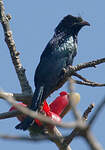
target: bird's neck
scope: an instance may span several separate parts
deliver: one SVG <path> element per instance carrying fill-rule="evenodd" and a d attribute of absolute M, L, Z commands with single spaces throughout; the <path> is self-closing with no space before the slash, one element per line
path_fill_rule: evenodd
<path fill-rule="evenodd" d="M 77 43 L 77 35 L 72 35 L 73 37 L 74 42 Z"/>
<path fill-rule="evenodd" d="M 63 31 L 62 32 L 58 32 L 54 34 L 54 37 L 66 38 L 73 37 L 73 40 L 77 42 L 77 35 L 69 32 Z"/>

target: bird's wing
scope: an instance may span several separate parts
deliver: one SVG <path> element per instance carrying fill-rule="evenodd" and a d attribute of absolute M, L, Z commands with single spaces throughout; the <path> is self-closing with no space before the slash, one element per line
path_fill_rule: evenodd
<path fill-rule="evenodd" d="M 55 49 L 59 46 L 60 48 L 60 45 L 64 42 L 66 34 L 65 36 L 65 33 L 59 33 L 58 35 L 54 34 L 53 38 L 49 41 L 42 54 L 40 58 L 41 59 L 46 58 L 44 57 L 49 57 L 49 55 L 51 55 Z"/>

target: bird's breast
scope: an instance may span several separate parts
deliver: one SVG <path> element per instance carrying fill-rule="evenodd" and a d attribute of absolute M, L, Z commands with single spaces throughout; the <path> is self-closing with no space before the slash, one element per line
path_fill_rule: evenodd
<path fill-rule="evenodd" d="M 60 45 L 59 46 L 58 51 L 60 52 L 68 55 L 69 54 L 73 54 L 73 56 L 75 56 L 77 52 L 77 43 L 76 39 L 73 38 L 73 36 L 69 36 L 71 37 L 66 38 L 62 44 Z"/>

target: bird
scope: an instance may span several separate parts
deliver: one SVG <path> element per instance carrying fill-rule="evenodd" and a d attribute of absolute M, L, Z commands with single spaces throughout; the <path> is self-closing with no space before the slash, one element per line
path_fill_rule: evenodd
<path fill-rule="evenodd" d="M 35 86 L 35 91 L 33 95 L 32 102 L 31 106 L 29 108 L 34 111 L 38 111 L 38 110 L 45 99 L 51 94 L 58 84 L 60 80 L 60 76 L 62 75 L 62 70 L 69 65 L 72 65 L 75 55 L 76 57 L 77 51 L 78 40 L 77 38 L 78 34 L 82 27 L 86 26 L 90 26 L 90 24 L 81 17 L 80 16 L 76 17 L 69 14 L 63 18 L 57 26 L 54 31 L 54 34 L 50 41 L 48 43 L 41 55 L 40 58 L 40 60 L 35 72 L 34 80 Z M 14 128 L 19 129 L 20 129 L 24 131 L 28 129 L 31 125 L 32 127 L 33 120 L 34 119 L 28 116 L 27 116 L 24 121 L 19 124 Z"/>

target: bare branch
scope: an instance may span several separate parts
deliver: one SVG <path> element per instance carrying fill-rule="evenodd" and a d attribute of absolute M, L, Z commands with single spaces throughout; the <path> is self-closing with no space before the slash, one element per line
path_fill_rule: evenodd
<path fill-rule="evenodd" d="M 90 131 L 89 129 L 86 133 L 86 136 L 84 137 L 87 142 L 92 150 L 104 150 L 100 144 L 95 138 Z"/>
<path fill-rule="evenodd" d="M 105 58 L 101 58 L 101 59 L 94 60 L 90 62 L 82 63 L 82 64 L 79 64 L 77 66 L 68 66 L 67 69 L 65 72 L 67 73 L 67 75 L 70 75 L 73 74 L 73 72 L 79 71 L 86 68 L 89 68 L 89 67 L 96 67 L 96 65 L 102 64 L 101 63 L 105 63 Z M 67 72 L 66 72 L 67 71 Z"/>
<path fill-rule="evenodd" d="M 35 138 L 36 134 L 36 131 L 34 134 L 34 128 L 33 131 L 31 127 L 31 131 L 29 127 L 30 135 L 32 138 L 32 139 L 27 137 L 26 139 L 26 137 L 22 137 L 12 136 L 3 135 L 1 136 L 0 134 L 0 138 L 7 139 L 20 140 L 24 140 L 28 141 L 27 140 L 31 141 L 46 140 L 48 139 L 55 143 L 59 149 L 62 149 L 62 144 L 63 144 L 62 142 L 64 138 L 60 132 L 56 127 L 56 126 L 53 127 L 49 125 L 47 125 L 44 127 L 48 130 L 48 134 L 46 134 L 50 136 L 46 137 L 43 137 L 43 140 L 42 137 L 39 136 L 38 138 Z M 8 118 L 15 117 L 18 115 L 22 114 L 21 112 L 14 110 L 10 112 L 1 113 L 0 115 L 0 119 L 4 119 Z M 71 150 L 70 146 L 68 146 L 66 150 Z"/>
<path fill-rule="evenodd" d="M 27 105 L 31 104 L 33 93 L 32 95 L 27 93 L 12 93 L 4 92 L 3 90 L 3 94 L 6 96 L 11 96 L 12 97 L 17 101 L 25 103 L 23 104 L 29 104 Z M 3 99 L 2 95 L 0 95 L 0 98 Z"/>
<path fill-rule="evenodd" d="M 76 80 L 73 79 L 76 84 L 85 85 L 93 87 L 101 87 L 105 86 L 105 84 L 104 84 L 93 82 L 89 81 L 91 82 L 88 82 Z"/>
<path fill-rule="evenodd" d="M 100 144 L 95 138 L 95 136 L 94 138 L 92 134 L 89 129 L 89 127 L 88 129 L 86 124 L 85 128 L 75 128 L 70 135 L 66 136 L 64 140 L 64 142 L 63 142 L 65 147 L 72 141 L 75 136 L 83 136 L 84 137 L 86 141 L 89 145 L 92 150 L 103 150 L 102 146 Z M 94 106 L 94 104 L 91 104 L 84 113 L 83 116 L 83 121 L 87 120 L 88 114 L 90 113 Z"/>
<path fill-rule="evenodd" d="M 14 110 L 10 112 L 8 112 L 0 113 L 0 121 L 2 119 L 6 119 L 10 118 L 15 117 L 18 115 L 22 114 L 20 111 Z"/>
<path fill-rule="evenodd" d="M 77 83 L 77 84 L 87 85 L 87 86 L 99 87 L 99 86 L 105 86 L 105 84 L 98 83 L 94 82 L 87 79 L 82 76 L 79 74 L 75 72 L 73 75 L 74 76 L 78 77 L 79 79 L 83 80 L 83 81 L 78 81 L 78 80 L 75 80 L 73 79 L 75 83 Z M 83 82 L 83 81 L 85 81 Z"/>
<path fill-rule="evenodd" d="M 56 144 L 60 150 L 70 150 L 70 146 L 66 145 L 65 149 L 63 144 L 69 144 L 71 139 L 72 140 L 75 136 L 79 135 L 84 137 L 90 146 L 93 150 L 102 150 L 101 146 L 97 143 L 90 131 L 89 128 L 104 104 L 105 104 L 105 98 L 102 102 L 91 119 L 88 126 L 82 121 L 87 119 L 89 113 L 93 107 L 93 105 L 85 112 L 82 119 L 75 106 L 72 100 L 70 100 L 71 104 L 75 117 L 78 120 L 72 123 L 56 122 L 45 116 L 37 113 L 17 104 L 14 99 L 15 97 L 18 101 L 22 101 L 28 105 L 29 99 L 32 100 L 32 91 L 31 86 L 30 86 L 26 77 L 25 70 L 20 62 L 19 53 L 16 49 L 16 46 L 13 38 L 11 29 L 10 28 L 9 21 L 12 17 L 10 15 L 6 15 L 4 7 L 3 2 L 4 1 L 0 0 L 0 20 L 3 27 L 5 39 L 5 41 L 9 49 L 12 61 L 16 71 L 20 84 L 22 91 L 24 94 L 14 94 L 10 93 L 0 92 L 0 98 L 6 99 L 9 102 L 16 107 L 18 111 L 11 112 L 5 113 L 0 114 L 0 119 L 2 119 L 16 116 L 17 114 L 21 114 L 21 112 L 33 118 L 36 118 L 43 122 L 48 130 L 48 132 L 50 136 L 52 135 L 57 137 L 58 139 L 55 140 L 50 137 L 45 137 L 43 138 L 49 139 L 55 143 L 57 143 Z M 70 76 L 74 75 L 78 77 L 84 81 L 76 81 L 76 83 L 91 86 L 105 86 L 105 84 L 103 84 L 92 82 L 83 77 L 76 73 L 76 72 L 89 67 L 96 67 L 96 65 L 103 63 L 105 63 L 105 58 L 104 58 L 93 61 L 81 64 L 80 64 L 76 66 L 69 66 L 63 70 L 63 74 L 60 79 L 58 85 L 53 89 L 49 95 L 62 86 L 68 79 Z M 52 131 L 51 125 L 56 125 L 60 127 L 67 128 L 75 128 L 71 134 L 64 139 L 64 138 L 61 134 L 57 129 L 55 126 Z M 6 136 L 0 135 L 0 138 L 10 139 L 19 140 L 32 140 L 34 139 L 29 139 L 24 137 Z M 40 140 L 42 139 L 36 139 L 36 141 Z M 73 92 L 73 90 L 71 87 L 71 91 Z M 72 136 L 72 139 L 69 137 Z"/>
<path fill-rule="evenodd" d="M 29 96 L 23 96 L 26 94 L 15 94 L 11 93 L 3 92 L 3 94 L 2 96 L 0 93 L 0 98 L 4 98 L 3 95 L 4 95 L 5 96 L 12 96 L 13 98 L 16 97 L 12 95 L 17 95 L 17 100 L 20 101 L 24 102 L 26 104 L 30 102 L 31 100 L 31 96 L 29 100 L 28 97 Z M 15 111 L 9 112 L 5 112 L 0 114 L 0 119 L 5 119 L 15 117 L 20 114 L 21 116 L 22 113 L 16 110 Z M 67 95 L 69 96 L 68 101 L 70 97 L 71 100 L 73 98 L 75 105 L 78 104 L 78 103 L 80 99 L 80 97 L 79 93 L 71 93 Z M 60 118 L 62 118 L 66 115 L 69 110 L 70 112 L 71 106 L 68 102 L 68 104 L 65 108 L 60 116 L 62 117 Z M 21 99 L 21 95 L 22 95 L 23 99 L 24 100 L 19 100 Z M 25 99 L 26 97 L 26 101 Z"/>
<path fill-rule="evenodd" d="M 58 146 L 59 150 L 63 150 L 61 145 L 61 141 L 60 144 L 58 141 L 63 139 L 62 138 L 62 137 L 59 138 L 55 137 L 51 136 L 53 137 L 51 137 L 47 135 L 39 135 L 38 137 L 38 135 L 31 138 L 30 137 L 22 136 L 21 137 L 19 136 L 5 135 L 0 134 L 0 138 L 6 140 L 10 140 L 14 141 L 12 140 L 19 141 L 24 141 L 35 142 L 39 142 L 47 140 L 50 140 L 54 142 L 54 143 L 58 143 L 56 144 Z M 65 150 L 70 150 L 72 149 L 68 146 Z M 58 144 L 59 143 L 59 146 Z"/>
<path fill-rule="evenodd" d="M 98 115 L 100 111 L 101 111 L 105 104 L 105 97 L 104 97 L 100 104 L 98 106 L 93 115 L 89 121 L 88 123 L 88 127 L 89 129 Z"/>
<path fill-rule="evenodd" d="M 12 60 L 13 63 L 17 74 L 18 76 L 19 81 L 21 86 L 22 92 L 24 92 L 28 94 L 32 95 L 32 90 L 30 86 L 26 77 L 25 70 L 22 65 L 19 58 L 19 52 L 16 51 L 16 47 L 15 43 L 13 39 L 12 32 L 10 29 L 9 21 L 10 17 L 6 16 L 5 13 L 4 6 L 2 0 L 0 0 L 0 20 L 4 30 L 5 40 L 7 44 L 10 51 L 10 53 Z M 67 82 L 68 77 L 69 77 L 74 74 L 74 72 L 78 71 L 85 68 L 91 67 L 95 67 L 97 65 L 105 62 L 105 58 L 101 58 L 103 59 L 99 59 L 94 61 L 81 64 L 80 64 L 76 66 L 68 66 L 68 67 L 64 69 L 64 76 L 62 76 L 58 83 L 57 87 L 54 88 L 49 95 L 55 91 L 56 90 L 60 88 L 65 82 L 66 80 Z M 85 85 L 87 84 L 85 83 L 84 83 Z M 93 86 L 95 86 L 94 84 Z"/>
<path fill-rule="evenodd" d="M 73 76 L 75 76 L 82 80 L 86 82 L 90 82 L 88 83 L 92 82 L 90 81 L 79 74 L 75 72 L 74 72 Z"/>
<path fill-rule="evenodd" d="M 82 118 L 85 122 L 86 121 L 90 112 L 91 112 L 95 105 L 96 104 L 90 104 L 89 106 L 85 111 Z"/>
<path fill-rule="evenodd" d="M 43 138 L 39 136 L 40 137 L 36 138 L 35 139 L 36 133 L 33 128 L 33 131 L 31 127 L 31 131 L 29 127 L 30 137 L 31 135 L 32 139 L 27 137 L 23 137 L 11 136 L 3 135 L 1 136 L 0 134 L 0 138 L 12 140 L 12 139 L 15 140 L 24 140 L 28 141 L 26 140 L 33 141 L 37 141 L 41 140 L 40 141 L 49 139 L 50 140 L 56 144 L 59 149 L 62 149 L 62 146 L 63 142 L 62 144 L 63 138 L 64 138 L 60 132 L 55 126 L 53 127 L 50 125 L 45 125 L 45 128 L 48 130 L 48 134 L 46 134 L 50 136 L 47 137 L 43 137 Z M 16 110 L 14 110 L 10 112 L 1 113 L 0 115 L 0 119 L 5 119 L 13 117 L 16 117 L 17 115 L 21 115 L 22 113 Z M 66 150 L 71 150 L 70 146 L 68 146 Z"/>
<path fill-rule="evenodd" d="M 40 140 L 40 141 L 49 139 L 50 140 L 56 144 L 59 149 L 63 148 L 62 147 L 62 143 L 63 137 L 59 130 L 54 126 L 52 129 L 52 126 L 48 125 L 46 125 L 45 128 L 47 128 L 48 132 L 49 137 L 48 135 L 48 137 L 43 137 L 43 138 L 39 136 L 38 138 L 34 137 L 36 136 L 36 131 L 34 135 L 34 130 L 33 128 L 33 132 L 31 128 L 31 131 L 29 127 L 30 135 L 32 138 L 32 139 L 28 137 L 22 137 L 12 136 L 4 135 L 0 135 L 0 138 L 6 139 L 21 140 L 37 141 Z M 18 115 L 22 114 L 21 112 L 14 110 L 10 112 L 1 113 L 0 115 L 0 119 L 4 119 L 8 118 L 15 117 Z M 70 145 L 69 147 L 68 145 L 67 150 L 71 150 Z M 32 134 L 30 133 L 32 132 Z"/>
<path fill-rule="evenodd" d="M 13 97 L 9 96 L 6 96 L 4 93 L 4 96 L 2 91 L 0 91 L 0 95 L 10 103 L 14 106 L 15 106 L 17 110 L 21 111 L 22 113 L 31 117 L 34 118 L 38 119 L 43 122 L 49 124 L 58 126 L 64 128 L 73 128 L 81 126 L 84 126 L 80 123 L 82 122 L 77 121 L 70 123 L 59 122 L 51 120 L 50 118 L 39 113 L 31 110 L 22 106 L 17 104 Z"/>
<path fill-rule="evenodd" d="M 69 145 L 71 143 L 74 138 L 74 137 L 78 136 L 80 132 L 79 128 L 75 128 L 70 134 L 71 135 L 66 136 L 64 142 L 64 144 Z M 92 110 L 94 108 L 94 104 L 93 104 L 89 105 L 89 106 L 85 111 L 82 117 L 82 120 L 85 121 L 87 120 L 89 114 Z"/>
<path fill-rule="evenodd" d="M 42 136 L 40 135 L 41 136 L 36 136 L 32 138 L 28 137 L 24 137 L 26 136 L 22 137 L 15 136 L 5 135 L 0 135 L 0 138 L 6 140 L 6 139 L 9 140 L 13 140 L 20 141 L 18 140 L 23 141 L 38 142 L 44 141 L 47 140 L 51 140 L 55 138 L 53 137 L 46 136 Z M 88 131 L 87 133 L 86 140 L 87 140 L 89 145 L 92 150 L 103 150 L 103 149 L 99 143 L 98 144 L 98 140 L 97 142 L 96 140 L 91 133 L 91 132 Z M 67 150 L 71 150 L 69 146 L 67 149 L 65 148 L 67 147 L 62 148 L 64 147 L 59 147 L 60 150 Z M 56 136 L 55 139 L 57 140 Z"/>
<path fill-rule="evenodd" d="M 43 116 L 39 115 L 36 115 L 35 111 L 33 114 L 33 111 L 26 111 L 29 109 L 22 107 L 18 106 L 14 100 L 13 97 L 7 96 L 9 97 L 5 97 L 5 99 L 6 99 L 12 104 L 19 110 L 21 111 L 21 109 L 24 110 L 26 115 L 27 115 L 27 113 L 32 115 L 29 116 L 34 117 L 42 121 L 42 122 L 46 122 L 49 123 L 49 122 L 53 125 L 57 125 L 61 127 L 67 127 L 65 128 L 70 127 L 72 126 L 67 126 L 71 124 L 67 123 L 59 123 L 61 124 L 52 121 L 52 120 L 42 115 Z M 82 136 L 86 138 L 86 140 L 90 146 L 90 147 L 95 148 L 92 150 L 99 150 L 99 145 L 100 147 L 99 142 L 97 145 L 97 143 L 93 136 L 89 134 L 88 133 L 89 129 L 87 127 L 82 121 L 81 125 L 79 121 L 79 125 L 78 127 L 78 122 L 76 122 L 76 129 L 77 131 L 75 132 L 79 133 L 75 135 L 77 136 L 78 135 Z M 91 110 L 93 107 L 93 105 L 90 106 L 92 107 L 89 107 L 86 111 L 83 116 L 84 116 L 84 120 L 86 119 L 88 114 Z M 61 149 L 61 150 L 63 149 L 62 146 L 64 146 L 65 146 L 65 144 L 67 144 L 67 139 L 67 138 L 66 136 L 66 140 L 63 140 L 66 141 L 66 142 L 63 142 L 63 145 L 62 144 L 58 145 L 61 146 Z M 65 149 L 68 150 L 70 149 L 66 149 L 66 148 L 68 145 L 66 145 L 66 146 Z M 53 143 L 59 144 L 60 143 L 56 143 L 57 141 Z M 0 93 L 1 94 L 3 94 L 3 92 Z M 92 141 L 89 140 L 93 139 L 92 140 Z M 60 138 L 62 137 L 61 135 Z M 47 118 L 47 122 L 46 120 Z M 98 149 L 95 149 L 96 148 Z"/>
<path fill-rule="evenodd" d="M 69 102 L 71 106 L 74 116 L 78 121 L 81 121 L 81 116 L 76 107 L 76 106 L 74 102 L 76 101 L 72 95 L 70 98 L 69 96 Z M 72 94 L 73 92 L 74 94 L 74 82 L 70 77 L 69 84 L 70 82 L 69 87 L 69 88 Z"/>
<path fill-rule="evenodd" d="M 55 127 L 54 128 L 48 127 L 48 132 L 49 130 L 50 136 L 53 138 L 49 139 L 56 144 L 59 149 L 59 150 L 63 150 L 64 146 L 63 142 L 64 140 L 64 138 L 58 129 Z M 70 146 L 69 145 L 64 149 L 67 150 L 71 150 Z"/>
<path fill-rule="evenodd" d="M 11 29 L 10 28 L 9 21 L 10 17 L 7 16 L 9 15 L 6 16 L 3 2 L 4 1 L 0 0 L 0 21 L 2 25 L 4 31 L 5 41 L 9 49 L 12 61 L 16 71 L 21 87 L 22 91 L 23 92 L 27 93 L 32 94 L 32 90 L 30 86 L 26 77 L 25 70 L 22 65 L 19 58 L 19 53 L 20 52 L 16 51 L 16 46 L 13 38 Z"/>
<path fill-rule="evenodd" d="M 10 140 L 23 141 L 37 142 L 41 142 L 42 141 L 52 139 L 48 136 L 44 136 L 40 135 L 32 138 L 24 136 L 19 136 L 5 135 L 1 135 L 0 133 L 0 138 L 6 140 Z"/>
<path fill-rule="evenodd" d="M 73 75 L 74 75 L 74 73 L 83 69 L 85 69 L 91 67 L 96 67 L 96 65 L 98 65 L 102 63 L 105 63 L 105 58 L 103 58 L 101 59 L 93 60 L 93 61 L 80 64 L 79 64 L 75 66 L 68 66 L 62 70 L 62 76 L 60 77 L 58 85 L 53 89 L 52 90 L 50 94 L 49 92 L 49 95 L 55 91 L 56 90 L 60 88 L 68 79 L 69 78 Z M 88 86 L 91 84 L 87 84 Z M 86 85 L 86 83 L 83 84 Z M 95 85 L 96 84 L 92 85 L 95 86 Z"/>

